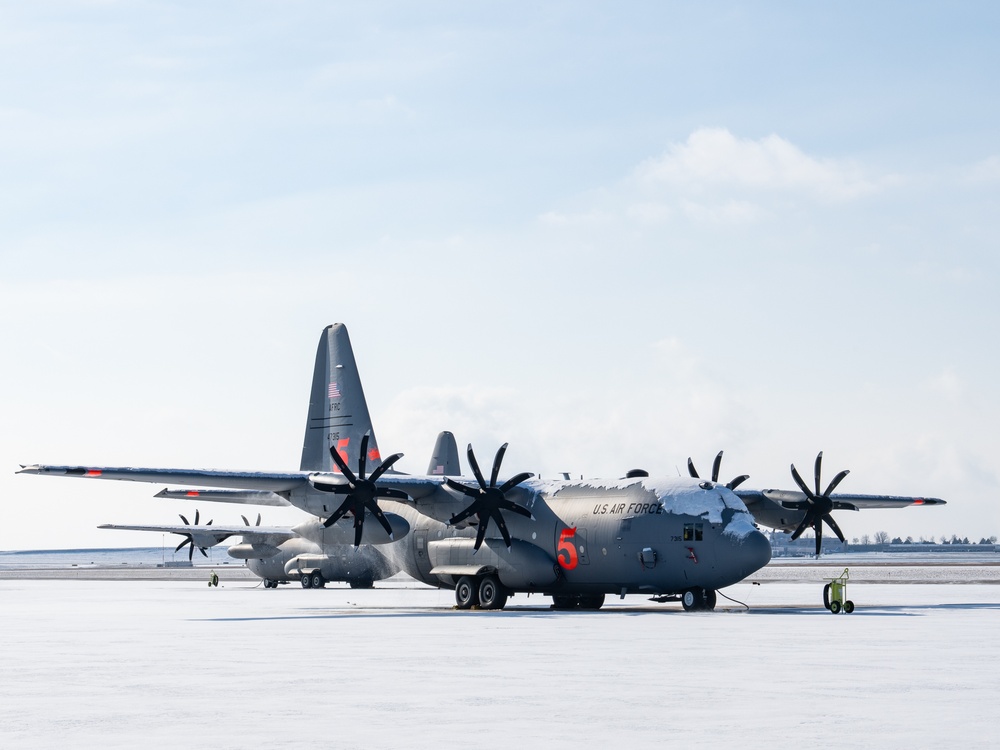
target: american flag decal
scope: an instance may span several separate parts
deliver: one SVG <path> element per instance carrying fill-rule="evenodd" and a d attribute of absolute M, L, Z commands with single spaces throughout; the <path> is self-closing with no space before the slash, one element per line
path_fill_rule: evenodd
<path fill-rule="evenodd" d="M 330 382 L 328 390 L 328 398 L 341 398 L 341 393 L 337 384 L 333 382 Z"/>

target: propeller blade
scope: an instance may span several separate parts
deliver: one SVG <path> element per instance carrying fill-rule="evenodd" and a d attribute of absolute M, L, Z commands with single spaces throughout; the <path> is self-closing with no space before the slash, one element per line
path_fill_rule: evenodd
<path fill-rule="evenodd" d="M 749 475 L 744 474 L 737 477 L 730 481 L 726 486 L 728 489 L 733 490 L 749 478 Z"/>
<path fill-rule="evenodd" d="M 376 469 L 369 478 L 369 481 L 374 482 L 390 469 L 393 464 L 405 455 L 400 453 L 392 455 L 387 459 L 378 467 Z"/>
<path fill-rule="evenodd" d="M 179 516 L 185 525 L 190 525 L 189 521 L 186 518 L 183 514 L 179 514 Z"/>
<path fill-rule="evenodd" d="M 198 547 L 199 551 L 201 552 L 203 556 L 207 558 L 208 556 L 206 549 L 203 547 Z"/>
<path fill-rule="evenodd" d="M 721 465 L 723 455 L 723 451 L 720 451 L 717 455 L 713 463 L 713 466 L 711 480 L 714 484 L 718 481 Z"/>
<path fill-rule="evenodd" d="M 343 475 L 348 479 L 352 486 L 357 482 L 357 478 L 348 466 L 346 462 L 334 445 L 330 449 L 331 456 Z"/>
<path fill-rule="evenodd" d="M 846 538 L 830 513 L 825 513 L 822 518 L 830 527 L 838 537 L 842 543 L 846 542 Z"/>
<path fill-rule="evenodd" d="M 797 471 L 793 463 L 791 466 L 791 471 L 793 479 L 810 501 L 813 500 L 815 496 L 813 492 L 807 487 Z"/>
<path fill-rule="evenodd" d="M 481 490 L 470 488 L 455 481 L 448 477 L 446 477 L 446 484 L 452 489 L 473 498 L 478 498 L 481 494 Z"/>
<path fill-rule="evenodd" d="M 390 488 L 377 488 L 376 492 L 378 497 L 383 497 L 401 500 L 406 500 L 410 497 L 406 493 L 401 490 Z"/>
<path fill-rule="evenodd" d="M 485 519 L 480 522 L 477 532 L 477 534 L 473 550 L 474 555 L 480 548 L 485 537 L 487 522 Z"/>
<path fill-rule="evenodd" d="M 692 459 L 689 456 L 687 463 L 689 473 L 692 478 L 700 478 L 694 466 Z"/>
<path fill-rule="evenodd" d="M 260 513 L 259 512 L 256 521 L 256 526 L 260 526 L 261 525 L 262 517 Z"/>
<path fill-rule="evenodd" d="M 187 537 L 179 544 L 178 544 L 174 551 L 175 553 L 179 551 L 187 544 L 192 542 L 191 537 Z"/>
<path fill-rule="evenodd" d="M 452 516 L 448 523 L 450 525 L 455 525 L 478 513 L 478 500 L 464 510 L 457 514 Z"/>
<path fill-rule="evenodd" d="M 493 511 L 492 517 L 498 528 L 509 552 L 511 548 L 511 538 L 505 522 L 500 511 Z"/>
<path fill-rule="evenodd" d="M 822 530 L 823 526 L 821 521 L 818 517 L 814 526 L 816 542 L 815 549 L 816 547 L 816 556 L 819 557 L 821 553 L 822 539 Z"/>
<path fill-rule="evenodd" d="M 359 547 L 361 542 L 363 531 L 364 516 L 363 512 L 355 512 L 354 525 L 355 533 L 354 546 L 355 548 Z"/>
<path fill-rule="evenodd" d="M 515 486 L 528 479 L 534 476 L 533 473 L 523 472 L 509 479 L 499 488 L 502 493 L 505 494 Z"/>
<path fill-rule="evenodd" d="M 498 507 L 502 509 L 511 511 L 533 520 L 533 516 L 529 510 L 509 500 L 504 500 L 498 503 Z"/>
<path fill-rule="evenodd" d="M 490 487 L 495 487 L 503 457 L 509 444 L 505 443 L 497 450 L 492 469 L 491 476 Z"/>
<path fill-rule="evenodd" d="M 849 470 L 844 470 L 837 474 L 831 482 L 823 496 L 829 497 L 829 496 L 839 484 L 850 472 Z"/>
<path fill-rule="evenodd" d="M 365 506 L 379 522 L 389 536 L 390 540 L 394 540 L 394 536 L 392 527 L 381 509 L 374 500 L 369 500 L 365 505 Z"/>
<path fill-rule="evenodd" d="M 361 480 L 365 479 L 367 453 L 370 436 L 370 432 L 366 432 L 362 438 L 360 448 L 358 463 L 359 469 L 358 476 Z"/>
<path fill-rule="evenodd" d="M 811 526 L 812 518 L 813 514 L 812 510 L 806 511 L 806 513 L 802 521 L 790 537 L 791 540 L 796 540 L 803 532 L 807 527 Z"/>
<path fill-rule="evenodd" d="M 198 509 L 196 509 L 196 513 L 195 518 L 194 525 L 199 525 L 200 521 L 200 513 Z"/>
<path fill-rule="evenodd" d="M 339 507 L 323 524 L 324 528 L 328 528 L 342 518 L 351 507 L 352 496 L 347 497 Z"/>
<path fill-rule="evenodd" d="M 817 456 L 814 467 L 815 487 L 815 491 L 818 496 L 821 492 L 821 472 L 823 453 L 821 450 Z"/>
<path fill-rule="evenodd" d="M 488 486 L 485 481 L 475 456 L 471 443 L 468 446 L 467 452 L 468 460 L 475 476 L 481 488 L 485 489 Z"/>
<path fill-rule="evenodd" d="M 241 515 L 242 520 L 243 520 L 245 525 L 248 526 L 250 526 L 250 524 L 248 520 L 245 515 Z"/>
<path fill-rule="evenodd" d="M 189 561 L 190 563 L 193 559 L 194 545 L 192 538 L 192 542 L 190 547 L 189 548 Z"/>

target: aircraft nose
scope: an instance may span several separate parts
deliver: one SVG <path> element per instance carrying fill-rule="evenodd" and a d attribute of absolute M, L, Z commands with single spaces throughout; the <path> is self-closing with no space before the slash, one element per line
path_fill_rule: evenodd
<path fill-rule="evenodd" d="M 745 578 L 765 566 L 771 560 L 771 546 L 767 536 L 755 529 L 743 539 L 739 549 L 739 558 L 741 566 L 740 579 Z"/>

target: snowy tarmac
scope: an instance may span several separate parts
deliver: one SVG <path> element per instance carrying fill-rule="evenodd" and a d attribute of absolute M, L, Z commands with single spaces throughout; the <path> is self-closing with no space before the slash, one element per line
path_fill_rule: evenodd
<path fill-rule="evenodd" d="M 994 747 L 999 739 L 994 712 L 1000 692 L 1000 566 L 880 566 L 852 568 L 848 594 L 858 607 L 852 615 L 831 615 L 821 605 L 822 584 L 841 571 L 829 566 L 771 565 L 752 580 L 722 591 L 750 608 L 722 599 L 715 613 L 684 613 L 678 604 L 655 604 L 639 596 L 610 600 L 599 612 L 554 612 L 547 597 L 517 595 L 503 612 L 454 611 L 452 594 L 398 576 L 367 591 L 332 585 L 317 591 L 290 585 L 271 591 L 250 580 L 228 578 L 216 589 L 199 580 L 106 580 L 7 578 L 0 580 L 0 748 L 333 747 L 527 747 L 570 748 L 683 746 L 688 747 L 794 748 L 816 745 L 847 748 Z"/>

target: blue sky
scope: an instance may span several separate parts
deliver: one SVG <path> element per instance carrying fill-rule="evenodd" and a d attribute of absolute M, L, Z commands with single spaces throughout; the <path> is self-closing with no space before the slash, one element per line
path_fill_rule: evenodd
<path fill-rule="evenodd" d="M 267 469 L 296 469 L 315 343 L 324 324 L 348 324 L 382 447 L 406 453 L 403 470 L 423 471 L 436 432 L 449 428 L 487 454 L 508 440 L 510 469 L 618 476 L 637 465 L 674 474 L 689 454 L 706 467 L 721 448 L 733 473 L 749 473 L 754 486 L 792 487 L 787 464 L 807 467 L 822 448 L 831 471 L 853 469 L 842 490 L 935 495 L 950 500 L 945 508 L 849 515 L 840 522 L 850 538 L 881 529 L 906 536 L 999 534 L 997 304 L 1000 171 L 997 34 L 1000 11 L 986 3 L 777 4 L 591 3 L 90 3 L 14 3 L 0 12 L 0 336 L 5 423 L 0 450 L 11 471 L 0 478 L 7 518 L 0 548 L 144 544 L 147 537 L 96 531 L 99 522 L 169 521 L 179 509 L 148 498 L 156 488 L 14 477 L 16 465 L 28 462 Z M 220 521 L 237 518 L 223 507 L 209 508 Z"/>

